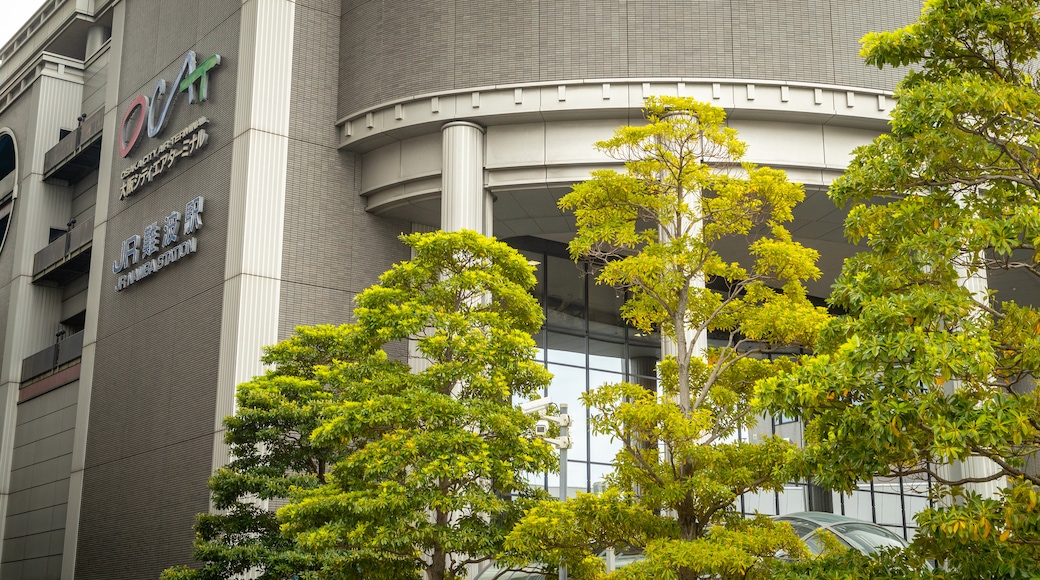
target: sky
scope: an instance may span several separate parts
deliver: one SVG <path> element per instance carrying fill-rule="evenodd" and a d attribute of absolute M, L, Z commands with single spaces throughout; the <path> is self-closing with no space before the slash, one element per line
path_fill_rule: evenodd
<path fill-rule="evenodd" d="M 47 0 L 0 0 L 0 42 L 0 46 L 6 45 L 8 40 L 15 34 L 44 3 Z"/>

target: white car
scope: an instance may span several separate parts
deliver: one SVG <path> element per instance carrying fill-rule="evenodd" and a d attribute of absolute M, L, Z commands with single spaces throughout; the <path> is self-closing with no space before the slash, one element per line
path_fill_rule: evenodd
<path fill-rule="evenodd" d="M 805 542 L 812 553 L 819 554 L 822 549 L 822 544 L 818 537 L 818 530 L 823 529 L 829 531 L 848 547 L 869 555 L 885 547 L 905 548 L 908 544 L 905 540 L 879 525 L 850 517 L 826 512 L 799 512 L 776 517 L 776 521 L 787 522 L 792 526 L 796 534 Z"/>

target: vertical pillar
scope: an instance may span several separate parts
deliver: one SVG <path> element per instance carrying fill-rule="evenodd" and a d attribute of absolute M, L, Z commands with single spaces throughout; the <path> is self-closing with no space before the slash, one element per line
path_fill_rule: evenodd
<path fill-rule="evenodd" d="M 98 316 L 103 292 L 102 279 L 110 264 L 106 264 L 106 253 L 98 248 L 106 248 L 110 200 L 119 196 L 119 186 L 112 188 L 116 151 L 113 145 L 104 145 L 101 150 L 96 191 L 94 214 L 93 251 L 90 264 L 80 377 L 77 404 L 68 500 L 62 558 L 61 580 L 74 580 L 80 535 L 86 465 L 86 448 L 96 356 Z M 118 107 L 121 100 L 120 85 L 123 52 L 123 34 L 112 35 L 112 30 L 125 30 L 126 2 L 116 2 L 111 11 L 111 28 L 96 25 L 89 28 L 85 59 L 89 59 L 111 38 L 111 43 L 105 75 L 104 98 L 105 117 L 104 132 L 106 140 L 117 133 L 121 112 Z"/>
<path fill-rule="evenodd" d="M 453 121 L 442 126 L 443 157 L 442 166 L 441 229 L 448 231 L 470 229 L 488 236 L 492 234 L 491 194 L 484 189 L 484 128 L 474 123 L 465 121 Z"/>
<path fill-rule="evenodd" d="M 946 477 L 950 479 L 968 478 L 975 477 L 980 478 L 987 477 L 1002 469 L 990 459 L 980 456 L 970 456 L 961 461 L 956 461 L 942 468 L 946 471 Z M 957 267 L 960 280 L 960 284 L 970 292 L 976 300 L 983 302 L 987 300 L 986 295 L 988 288 L 988 272 L 983 268 L 972 271 L 962 267 Z M 995 498 L 1000 490 L 1007 486 L 1006 476 L 995 480 L 987 482 L 970 483 L 964 486 L 967 490 L 976 492 L 985 498 Z M 961 387 L 961 380 L 951 380 L 943 386 L 948 395 Z"/>
<path fill-rule="evenodd" d="M 111 32 L 106 26 L 96 24 L 88 27 L 85 53 L 87 60 L 96 53 L 111 36 Z"/>
<path fill-rule="evenodd" d="M 265 372 L 259 358 L 262 347 L 277 342 L 278 334 L 288 153 L 296 3 L 290 0 L 247 0 L 242 3 L 239 42 L 237 88 L 231 175 L 217 399 L 214 419 L 213 470 L 223 467 L 231 460 L 229 447 L 224 443 L 224 417 L 235 413 L 235 394 L 237 385 Z"/>

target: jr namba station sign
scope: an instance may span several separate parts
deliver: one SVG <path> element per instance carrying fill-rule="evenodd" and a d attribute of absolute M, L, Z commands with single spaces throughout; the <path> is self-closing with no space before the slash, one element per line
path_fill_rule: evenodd
<path fill-rule="evenodd" d="M 154 138 L 153 148 L 140 157 L 121 173 L 121 199 L 126 199 L 172 168 L 179 159 L 191 157 L 208 143 L 209 136 L 205 130 L 210 121 L 203 115 L 160 142 L 181 93 L 187 93 L 188 105 L 207 101 L 209 94 L 209 72 L 220 65 L 221 57 L 215 54 L 200 62 L 194 51 L 187 51 L 176 79 L 171 84 L 161 78 L 155 85 L 150 96 L 139 94 L 131 100 L 120 121 L 116 146 L 120 157 L 128 158 L 141 143 Z M 199 251 L 197 235 L 203 225 L 204 197 L 198 196 L 186 202 L 182 213 L 179 208 L 168 209 L 150 223 L 145 223 L 138 231 L 121 242 L 119 253 L 112 265 L 112 272 L 116 277 L 115 292 L 121 292 L 150 277 L 160 274 L 179 261 Z"/>
<path fill-rule="evenodd" d="M 209 72 L 221 64 L 221 56 L 214 54 L 200 62 L 194 51 L 187 51 L 177 77 L 169 84 L 164 78 L 157 81 L 150 96 L 141 93 L 134 97 L 122 115 L 116 141 L 117 151 L 122 158 L 128 158 L 142 142 L 161 138 L 181 93 L 187 93 L 188 104 L 202 103 L 209 97 Z M 207 144 L 209 136 L 206 130 L 209 120 L 204 116 L 200 116 L 140 157 L 121 173 L 120 199 L 124 199 L 136 193 L 172 168 L 178 159 L 190 157 Z"/>

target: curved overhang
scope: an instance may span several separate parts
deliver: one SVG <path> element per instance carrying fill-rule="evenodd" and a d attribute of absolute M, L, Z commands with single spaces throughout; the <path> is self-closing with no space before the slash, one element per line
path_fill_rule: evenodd
<path fill-rule="evenodd" d="M 791 233 L 827 255 L 824 271 L 835 272 L 852 250 L 843 237 L 844 211 L 834 206 L 825 193 L 828 186 L 846 169 L 853 150 L 885 132 L 894 101 L 890 92 L 848 87 L 761 81 L 705 79 L 611 79 L 605 80 L 484 87 L 411 97 L 348 115 L 339 121 L 340 149 L 358 154 L 361 162 L 361 193 L 369 212 L 434 227 L 439 227 L 442 160 L 442 126 L 453 121 L 469 121 L 485 127 L 484 186 L 494 197 L 494 234 L 498 237 L 533 236 L 566 241 L 574 235 L 573 217 L 558 210 L 558 199 L 597 168 L 623 169 L 621 163 L 596 150 L 593 143 L 608 138 L 618 126 L 643 122 L 643 99 L 655 95 L 689 96 L 727 109 L 727 122 L 748 145 L 746 161 L 785 170 L 791 180 L 805 184 L 808 198 L 797 210 Z"/>
<path fill-rule="evenodd" d="M 342 149 L 362 154 L 387 144 L 438 130 L 445 122 L 467 120 L 486 126 L 534 121 L 622 118 L 634 122 L 642 118 L 641 110 L 644 99 L 655 94 L 690 97 L 725 108 L 729 117 L 735 119 L 767 119 L 885 130 L 892 101 L 892 92 L 843 86 L 762 80 L 649 78 L 645 79 L 593 79 L 486 86 L 411 96 L 354 112 L 337 121 Z"/>
<path fill-rule="evenodd" d="M 749 145 L 747 160 L 787 170 L 792 180 L 825 187 L 846 167 L 851 151 L 886 130 L 889 110 L 894 103 L 890 92 L 842 86 L 746 80 L 656 78 L 652 79 L 607 79 L 483 87 L 410 97 L 353 113 L 339 120 L 340 149 L 361 155 L 363 168 L 361 189 L 368 211 L 436 226 L 441 173 L 441 126 L 460 119 L 487 127 L 485 186 L 499 198 L 511 192 L 565 190 L 597 168 L 619 167 L 619 163 L 595 150 L 593 143 L 610 135 L 617 126 L 642 122 L 643 99 L 655 94 L 690 97 L 725 108 L 731 125 Z"/>

